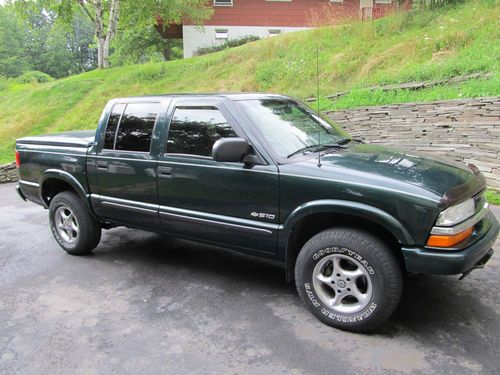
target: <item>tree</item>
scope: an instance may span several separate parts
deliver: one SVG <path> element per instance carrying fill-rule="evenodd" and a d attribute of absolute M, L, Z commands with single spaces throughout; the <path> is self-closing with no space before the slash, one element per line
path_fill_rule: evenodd
<path fill-rule="evenodd" d="M 111 61 L 112 65 L 134 64 L 155 61 L 165 61 L 179 59 L 183 57 L 182 48 L 182 40 L 172 39 L 166 39 L 161 36 L 156 27 L 157 26 L 149 25 L 141 28 L 127 28 L 117 36 L 112 46 L 113 50 Z"/>
<path fill-rule="evenodd" d="M 110 66 L 110 57 L 111 43 L 118 33 L 129 28 L 135 29 L 154 24 L 158 15 L 163 19 L 165 25 L 175 22 L 180 23 L 184 18 L 188 18 L 197 24 L 211 14 L 211 10 L 208 6 L 208 0 L 143 0 L 139 1 L 129 0 L 19 0 L 18 2 L 23 4 L 35 2 L 41 4 L 46 10 L 56 12 L 59 19 L 67 25 L 71 25 L 76 14 L 84 14 L 92 23 L 97 41 L 98 61 L 98 68 L 106 68 Z"/>
<path fill-rule="evenodd" d="M 164 39 L 159 33 L 157 29 L 158 25 L 158 19 L 161 19 L 161 27 L 167 28 L 171 24 L 181 24 L 186 19 L 195 24 L 199 25 L 213 14 L 213 8 L 208 6 L 213 1 L 203 0 L 144 0 L 139 2 L 127 1 L 122 2 L 124 10 L 120 28 L 121 30 L 120 41 L 117 46 L 117 52 L 123 56 L 126 54 L 130 56 L 139 56 L 142 60 L 161 54 L 163 60 L 168 60 L 180 57 L 179 51 L 181 46 L 181 41 Z"/>
<path fill-rule="evenodd" d="M 26 39 L 25 31 L 16 18 L 14 13 L 9 8 L 0 6 L 0 76 L 15 77 L 30 69 L 31 64 L 24 47 Z"/>
<path fill-rule="evenodd" d="M 17 13 L 13 15 L 22 26 L 24 33 L 24 53 L 29 59 L 31 69 L 43 72 L 57 78 L 96 68 L 96 52 L 93 46 L 94 40 L 94 30 L 89 20 L 81 14 L 75 14 L 69 25 L 59 21 L 57 12 L 44 8 L 42 2 L 36 1 L 16 1 L 13 6 Z"/>

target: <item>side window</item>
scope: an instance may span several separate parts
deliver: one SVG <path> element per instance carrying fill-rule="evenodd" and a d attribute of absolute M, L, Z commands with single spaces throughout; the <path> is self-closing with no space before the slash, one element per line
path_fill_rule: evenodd
<path fill-rule="evenodd" d="M 114 143 L 116 132 L 120 118 L 126 105 L 122 104 L 115 104 L 112 109 L 107 125 L 105 133 L 104 146 L 105 149 L 114 149 Z"/>
<path fill-rule="evenodd" d="M 129 103 L 126 107 L 119 125 L 116 137 L 116 142 L 115 149 L 119 150 L 145 152 L 149 152 L 152 134 L 154 126 L 160 105 L 159 103 Z"/>
<path fill-rule="evenodd" d="M 213 144 L 220 138 L 233 137 L 238 137 L 235 133 L 220 111 L 213 107 L 179 107 L 175 109 L 169 128 L 167 146 L 167 153 L 190 154 L 211 157 Z"/>

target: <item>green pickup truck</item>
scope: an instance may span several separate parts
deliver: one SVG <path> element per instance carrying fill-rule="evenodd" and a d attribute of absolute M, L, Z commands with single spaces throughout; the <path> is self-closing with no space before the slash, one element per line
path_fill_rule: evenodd
<path fill-rule="evenodd" d="M 51 231 L 61 248 L 74 255 L 88 254 L 100 243 L 101 229 L 122 226 L 158 232 L 217 245 L 283 263 L 287 280 L 295 280 L 299 295 L 312 313 L 326 324 L 342 329 L 361 332 L 376 328 L 390 317 L 399 303 L 405 273 L 442 274 L 465 274 L 484 265 L 493 254 L 492 248 L 499 231 L 499 225 L 484 199 L 485 179 L 474 165 L 454 164 L 355 140 L 295 99 L 281 94 L 186 94 L 113 99 L 105 106 L 96 130 L 22 138 L 16 141 L 16 156 L 20 180 L 17 189 L 20 197 L 48 208 Z"/>

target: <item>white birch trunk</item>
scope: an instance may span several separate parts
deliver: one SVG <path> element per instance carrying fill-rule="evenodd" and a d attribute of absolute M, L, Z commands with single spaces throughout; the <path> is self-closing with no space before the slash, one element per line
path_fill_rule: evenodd
<path fill-rule="evenodd" d="M 109 15 L 108 26 L 103 46 L 103 55 L 102 60 L 103 68 L 107 68 L 110 66 L 109 59 L 109 54 L 111 42 L 115 36 L 119 20 L 120 12 L 120 0 L 112 0 L 111 2 Z"/>

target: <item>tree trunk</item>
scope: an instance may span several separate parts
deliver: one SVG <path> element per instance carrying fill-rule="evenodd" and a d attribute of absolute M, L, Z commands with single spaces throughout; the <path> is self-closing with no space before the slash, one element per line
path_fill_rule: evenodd
<path fill-rule="evenodd" d="M 169 42 L 163 49 L 163 56 L 165 61 L 169 61 L 171 58 L 171 47 Z"/>
<path fill-rule="evenodd" d="M 110 66 L 109 59 L 111 42 L 116 33 L 119 20 L 120 10 L 120 0 L 111 0 L 109 12 L 109 18 L 107 28 L 105 31 L 103 1 L 101 0 L 93 0 L 92 3 L 95 13 L 94 17 L 87 8 L 88 2 L 84 0 L 79 0 L 80 5 L 94 24 L 95 28 L 95 33 L 98 44 L 98 68 L 107 68 Z"/>
<path fill-rule="evenodd" d="M 93 3 L 95 11 L 95 20 L 94 22 L 96 31 L 96 36 L 98 43 L 98 69 L 103 68 L 104 66 L 104 58 L 103 60 L 104 55 L 105 41 L 104 30 L 103 15 L 104 13 L 101 0 L 95 0 Z"/>
<path fill-rule="evenodd" d="M 110 66 L 109 57 L 110 45 L 110 41 L 107 37 L 104 41 L 103 46 L 102 64 L 102 68 L 109 68 Z"/>
<path fill-rule="evenodd" d="M 97 50 L 98 54 L 97 59 L 98 64 L 97 68 L 99 69 L 104 67 L 103 57 L 104 53 L 104 44 L 105 40 L 102 38 L 98 38 L 98 48 Z"/>
<path fill-rule="evenodd" d="M 108 26 L 104 43 L 103 48 L 103 68 L 109 68 L 110 66 L 109 60 L 110 48 L 111 42 L 114 37 L 115 36 L 119 20 L 120 12 L 120 0 L 112 0 L 110 7 L 110 11 L 109 15 Z"/>

